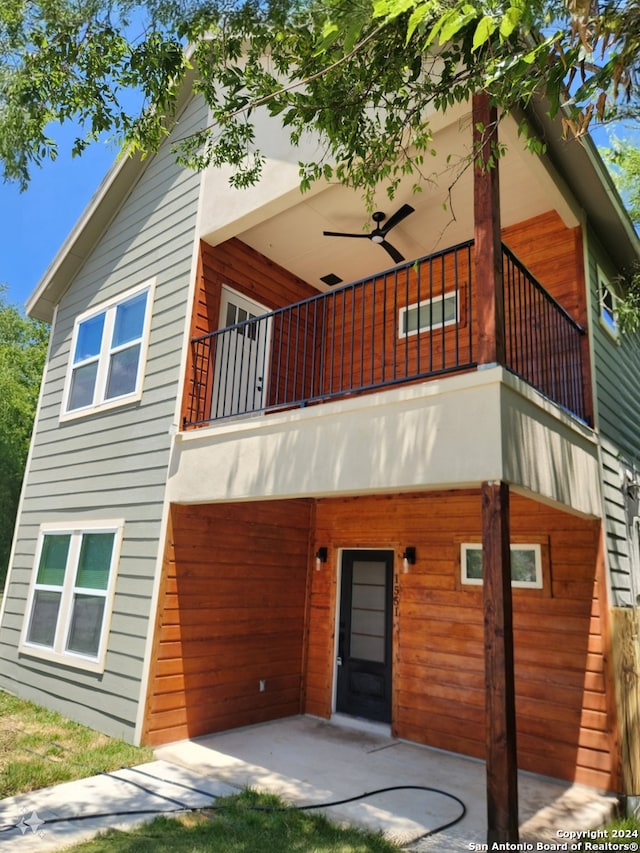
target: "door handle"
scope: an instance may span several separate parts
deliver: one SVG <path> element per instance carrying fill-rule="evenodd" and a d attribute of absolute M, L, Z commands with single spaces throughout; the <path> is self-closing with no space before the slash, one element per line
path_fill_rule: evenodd
<path fill-rule="evenodd" d="M 337 657 L 337 666 L 342 666 L 342 657 L 338 656 L 340 657 Z"/>

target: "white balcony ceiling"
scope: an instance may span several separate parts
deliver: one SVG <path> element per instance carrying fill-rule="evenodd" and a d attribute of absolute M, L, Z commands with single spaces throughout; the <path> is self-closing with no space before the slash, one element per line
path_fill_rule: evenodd
<path fill-rule="evenodd" d="M 380 272 L 396 264 L 384 249 L 371 241 L 323 236 L 323 230 L 365 233 L 371 222 L 360 194 L 339 185 L 316 187 L 312 193 L 289 196 L 288 203 L 245 230 L 236 231 L 236 237 L 319 289 L 327 289 L 320 277 L 332 273 L 348 282 Z M 426 157 L 421 181 L 422 191 L 415 194 L 412 188 L 415 178 L 406 178 L 390 201 L 383 186 L 378 194 L 375 206 L 389 217 L 403 204 L 409 203 L 416 210 L 389 232 L 387 239 L 409 261 L 473 238 L 473 171 L 469 161 L 471 142 L 470 115 L 466 114 L 451 122 L 434 136 L 435 156 Z M 545 164 L 525 150 L 523 141 L 518 137 L 514 120 L 507 118 L 500 125 L 500 138 L 507 146 L 507 153 L 500 163 L 501 211 L 503 226 L 514 224 L 555 208 L 570 226 L 579 224 L 553 181 Z"/>

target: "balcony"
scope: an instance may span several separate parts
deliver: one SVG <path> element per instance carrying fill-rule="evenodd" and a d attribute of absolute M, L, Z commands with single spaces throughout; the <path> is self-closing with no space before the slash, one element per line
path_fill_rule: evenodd
<path fill-rule="evenodd" d="M 473 279 L 473 242 L 470 241 L 379 274 L 241 322 L 193 339 L 191 384 L 183 427 L 189 428 L 227 419 L 297 408 L 477 368 L 475 351 L 478 336 Z M 505 341 L 505 367 L 579 419 L 586 422 L 581 340 L 585 332 L 505 246 L 503 246 Z"/>

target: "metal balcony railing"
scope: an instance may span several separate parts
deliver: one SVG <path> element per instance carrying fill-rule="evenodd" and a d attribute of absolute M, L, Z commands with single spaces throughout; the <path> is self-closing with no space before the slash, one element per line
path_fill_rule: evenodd
<path fill-rule="evenodd" d="M 193 339 L 191 388 L 184 427 L 198 426 L 215 420 L 299 407 L 440 375 L 475 368 L 474 343 L 478 335 L 474 317 L 473 268 L 473 241 L 457 246 L 265 314 Z M 505 306 L 508 368 L 578 416 L 584 418 L 580 338 L 582 330 L 505 247 L 504 252 Z"/>
<path fill-rule="evenodd" d="M 503 270 L 506 346 L 506 367 L 551 399 L 582 420 L 588 420 L 585 404 L 582 346 L 583 329 L 568 313 L 536 280 L 507 247 L 503 246 Z"/>

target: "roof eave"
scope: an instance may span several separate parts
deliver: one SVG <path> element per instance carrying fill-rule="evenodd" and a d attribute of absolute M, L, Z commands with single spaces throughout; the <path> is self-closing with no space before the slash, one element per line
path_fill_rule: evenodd
<path fill-rule="evenodd" d="M 53 317 L 54 310 L 72 279 L 78 271 L 107 227 L 139 176 L 142 162 L 140 154 L 128 156 L 124 155 L 112 165 L 73 228 L 63 243 L 26 303 L 26 313 L 32 318 L 50 323 Z"/>
<path fill-rule="evenodd" d="M 563 178 L 598 236 L 623 274 L 630 273 L 640 261 L 640 240 L 610 173 L 601 157 L 591 136 L 586 135 L 578 140 L 564 138 L 561 114 L 551 118 L 548 113 L 548 108 L 544 101 L 536 101 L 527 112 L 528 118 L 533 118 L 536 131 L 547 146 L 547 155 Z"/>
<path fill-rule="evenodd" d="M 51 323 L 56 305 L 110 223 L 142 173 L 144 166 L 144 155 L 139 152 L 131 154 L 123 150 L 108 171 L 75 225 L 63 243 L 26 303 L 26 311 L 29 317 Z M 195 69 L 189 67 L 177 96 L 173 122 L 177 120 L 192 96 Z M 189 49 L 186 53 L 188 61 L 193 49 Z"/>

